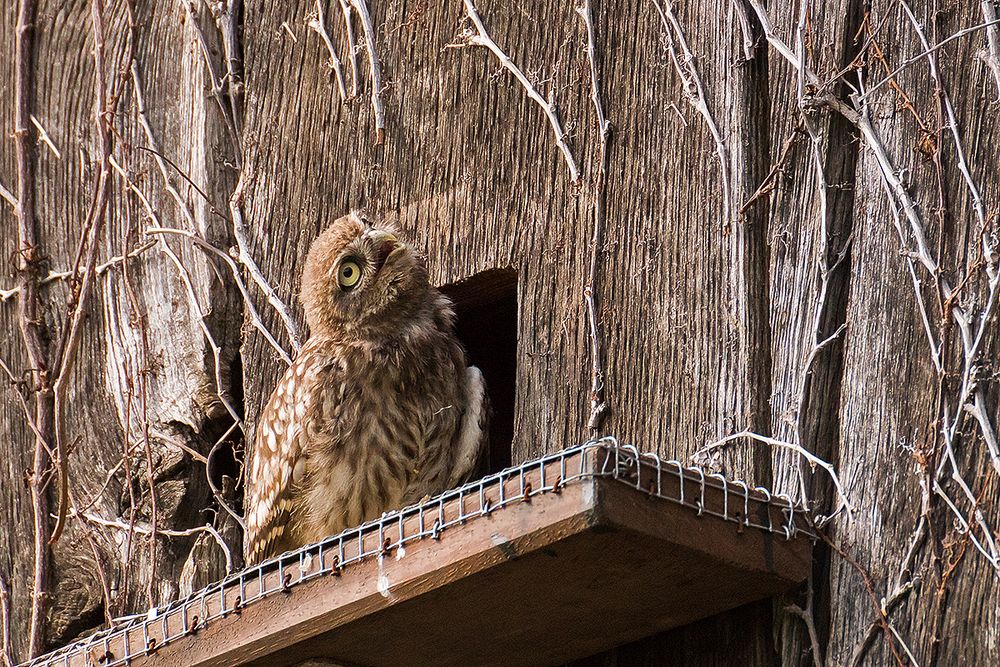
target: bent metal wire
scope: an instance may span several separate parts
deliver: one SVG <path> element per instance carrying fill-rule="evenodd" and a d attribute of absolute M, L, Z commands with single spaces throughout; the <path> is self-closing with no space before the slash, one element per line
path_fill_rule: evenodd
<path fill-rule="evenodd" d="M 110 628 L 25 663 L 24 667 L 124 666 L 178 639 L 195 634 L 205 626 L 267 596 L 288 592 L 296 586 L 321 576 L 340 574 L 343 568 L 367 558 L 380 558 L 413 542 L 430 538 L 438 541 L 448 529 L 542 494 L 560 492 L 565 486 L 589 479 L 612 479 L 645 493 L 693 509 L 699 516 L 708 515 L 736 523 L 740 532 L 747 526 L 788 539 L 798 536 L 815 539 L 806 510 L 795 505 L 786 494 L 773 495 L 762 487 L 751 488 L 744 482 L 727 480 L 723 475 L 640 452 L 633 446 L 620 444 L 610 436 L 534 459 L 366 523 L 316 543 L 283 554 L 233 574 L 186 597 L 146 613 L 116 619 Z"/>

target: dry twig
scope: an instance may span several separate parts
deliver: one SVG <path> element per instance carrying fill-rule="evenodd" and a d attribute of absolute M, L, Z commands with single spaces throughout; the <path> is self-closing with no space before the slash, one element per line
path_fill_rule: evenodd
<path fill-rule="evenodd" d="M 29 106 L 33 86 L 32 61 L 34 26 L 37 8 L 34 0 L 19 0 L 15 33 L 14 79 L 14 131 L 17 174 L 18 288 L 18 320 L 27 355 L 30 371 L 35 377 L 33 401 L 35 441 L 31 479 L 33 530 L 33 572 L 28 641 L 29 657 L 38 656 L 44 645 L 45 602 L 48 584 L 48 522 L 47 497 L 43 490 L 43 479 L 49 460 L 48 443 L 53 441 L 54 421 L 54 403 L 51 391 L 48 342 L 50 337 L 44 318 L 38 293 L 38 276 L 41 259 L 35 210 L 35 172 L 33 150 L 28 124 L 30 115 Z"/>
<path fill-rule="evenodd" d="M 16 215 L 19 207 L 18 201 L 12 192 L 1 184 L 0 185 L 0 198 L 4 199 L 14 210 Z"/>
<path fill-rule="evenodd" d="M 365 38 L 365 45 L 368 56 L 371 91 L 371 102 L 376 133 L 376 144 L 384 143 L 385 127 L 385 116 L 381 98 L 382 87 L 381 80 L 380 66 L 376 50 L 375 34 L 372 20 L 367 7 L 366 0 L 350 0 L 351 4 L 360 17 Z"/>
<path fill-rule="evenodd" d="M 58 541 L 64 527 L 69 501 L 68 461 L 62 417 L 67 388 L 77 353 L 83 318 L 94 283 L 97 251 L 107 209 L 110 174 L 109 160 L 111 153 L 111 120 L 114 115 L 115 99 L 109 98 L 104 68 L 105 46 L 101 0 L 91 0 L 91 14 L 94 48 L 94 115 L 99 155 L 97 186 L 81 239 L 76 262 L 79 262 L 84 246 L 87 250 L 86 269 L 71 302 L 71 314 L 56 349 L 53 366 L 58 369 L 53 385 L 55 437 L 59 478 L 58 511 L 50 542 Z M 74 276 L 80 270 L 78 265 L 73 268 Z"/>
<path fill-rule="evenodd" d="M 30 119 L 32 123 L 38 131 L 39 135 L 39 140 L 46 145 L 49 149 L 57 158 L 61 159 L 62 156 L 60 152 L 45 129 L 34 115 L 30 115 Z"/>
<path fill-rule="evenodd" d="M 576 185 L 579 181 L 579 170 L 566 139 L 566 135 L 562 128 L 555 105 L 551 100 L 545 100 L 520 69 L 490 36 L 474 6 L 472 0 L 464 0 L 466 12 L 472 27 L 466 27 L 459 36 L 457 41 L 448 44 L 445 48 L 462 48 L 470 45 L 481 46 L 493 53 L 505 69 L 510 72 L 524 89 L 529 98 L 541 107 L 554 131 L 557 145 L 562 152 L 570 174 L 570 180 Z"/>
<path fill-rule="evenodd" d="M 233 572 L 233 560 L 231 551 L 217 529 L 210 524 L 198 526 L 183 530 L 163 529 L 154 529 L 150 526 L 142 524 L 131 525 L 119 519 L 113 520 L 106 519 L 91 513 L 81 515 L 85 520 L 99 525 L 124 531 L 134 532 L 145 535 L 158 535 L 166 537 L 188 537 L 203 533 L 210 535 L 223 552 L 225 557 L 227 574 Z"/>
<path fill-rule="evenodd" d="M 591 349 L 591 409 L 587 427 L 593 432 L 597 432 L 608 407 L 604 397 L 604 375 L 602 353 L 602 339 L 599 326 L 595 301 L 595 292 L 597 288 L 598 269 L 603 237 L 605 191 L 608 161 L 608 142 L 612 126 L 604 114 L 600 88 L 600 80 L 597 63 L 595 32 L 590 1 L 584 0 L 575 10 L 584 23 L 587 39 L 587 49 L 591 79 L 591 98 L 596 115 L 600 144 L 599 168 L 594 186 L 593 203 L 593 234 L 588 279 L 584 292 L 587 311 Z"/>
<path fill-rule="evenodd" d="M 128 260 L 135 258 L 154 246 L 155 242 L 147 241 L 130 250 L 127 256 L 115 255 L 95 267 L 94 276 L 100 277 L 106 274 L 110 269 L 123 264 Z M 75 272 L 68 270 L 56 271 L 50 270 L 48 274 L 39 281 L 39 286 L 62 280 L 81 281 L 83 276 L 79 271 Z M 19 288 L 16 286 L 9 289 L 0 289 L 0 303 L 13 299 L 19 292 Z"/>
<path fill-rule="evenodd" d="M 681 26 L 674 12 L 671 0 L 652 0 L 663 26 L 668 52 L 684 87 L 684 97 L 703 118 L 715 144 L 715 151 L 719 161 L 723 201 L 723 225 L 726 230 L 732 224 L 730 198 L 731 194 L 728 150 L 717 124 L 710 111 L 701 78 L 695 65 L 695 56 L 691 51 Z M 678 54 L 678 45 L 682 53 Z"/>
<path fill-rule="evenodd" d="M 864 94 L 863 99 L 867 97 L 885 84 L 892 81 L 898 74 L 915 63 L 932 54 L 944 46 L 960 38 L 977 31 L 985 29 L 996 31 L 996 26 L 1000 23 L 1000 19 L 993 18 L 982 23 L 960 30 L 932 46 L 927 46 L 924 51 L 906 60 L 883 79 L 870 86 Z M 750 0 L 755 3 L 758 0 Z M 991 0 L 983 0 L 988 3 Z"/>
<path fill-rule="evenodd" d="M 188 238 L 199 248 L 207 253 L 224 261 L 230 268 L 248 311 L 252 325 L 258 330 L 286 364 L 291 365 L 292 361 L 290 356 L 273 336 L 265 326 L 257 310 L 253 305 L 252 300 L 240 276 L 239 266 L 231 256 L 220 249 L 213 246 L 192 231 L 171 228 L 153 227 L 144 230 L 146 234 L 154 235 L 161 234 L 172 234 Z"/>
<path fill-rule="evenodd" d="M 190 305 L 198 317 L 198 324 L 213 356 L 214 379 L 216 383 L 216 394 L 237 427 L 244 429 L 243 422 L 231 401 L 222 391 L 221 360 L 221 349 L 208 327 L 206 314 L 195 293 L 190 273 L 164 238 L 160 238 L 161 250 L 175 266 L 187 294 Z M 128 176 L 128 172 L 115 163 L 115 167 L 125 181 L 126 187 L 133 192 L 142 204 L 149 218 L 157 229 L 161 229 L 159 218 L 146 196 Z M 209 478 L 209 483 L 216 501 L 219 505 L 239 522 L 242 522 L 242 517 L 225 502 Z M 193 450 L 181 447 L 187 452 L 197 459 L 206 464 L 206 477 L 208 477 L 207 458 Z"/>
<path fill-rule="evenodd" d="M 15 667 L 12 651 L 11 644 L 10 605 L 10 590 L 3 575 L 0 573 L 0 658 L 3 662 L 3 667 Z"/>
<path fill-rule="evenodd" d="M 342 101 L 347 99 L 346 87 L 340 59 L 325 26 L 325 9 L 321 0 L 316 0 L 316 15 L 310 18 L 307 25 L 311 29 L 317 33 L 325 44 L 329 54 L 328 63 L 329 68 L 333 71 L 337 83 L 337 87 Z"/>
<path fill-rule="evenodd" d="M 358 93 L 358 59 L 357 55 L 358 51 L 357 42 L 351 17 L 351 8 L 348 0 L 338 0 L 344 24 L 346 37 L 348 46 L 348 54 L 351 67 L 351 83 L 350 98 L 356 98 Z"/>
<path fill-rule="evenodd" d="M 853 507 L 848 498 L 839 477 L 836 472 L 833 465 L 816 456 L 797 444 L 782 441 L 746 430 L 730 435 L 704 446 L 696 452 L 695 457 L 700 458 L 709 455 L 714 451 L 728 446 L 732 443 L 741 439 L 746 439 L 764 444 L 774 448 L 785 449 L 797 453 L 807 460 L 812 468 L 819 466 L 825 470 L 833 482 L 839 499 L 838 505 L 831 516 L 818 518 L 817 523 L 821 525 L 827 522 L 842 510 L 846 510 L 849 518 L 853 513 Z"/>
<path fill-rule="evenodd" d="M 980 4 L 984 22 L 987 26 L 987 46 L 979 53 L 979 57 L 985 62 L 992 72 L 997 88 L 997 97 L 994 101 L 1000 101 L 1000 31 L 997 26 L 1000 22 L 997 15 L 997 10 L 993 0 L 981 0 Z"/>
<path fill-rule="evenodd" d="M 298 327 L 293 320 L 287 307 L 278 295 L 276 291 L 264 277 L 259 267 L 249 251 L 247 238 L 242 213 L 242 203 L 247 180 L 244 176 L 245 172 L 241 172 L 239 181 L 229 201 L 234 237 L 237 245 L 234 257 L 244 268 L 258 287 L 265 295 L 284 325 L 295 355 L 301 350 L 302 344 Z M 290 355 L 282 354 L 286 358 Z"/>
<path fill-rule="evenodd" d="M 238 164 L 242 153 L 239 130 L 239 125 L 234 105 L 231 99 L 227 100 L 222 78 L 218 74 L 206 37 L 201 27 L 199 14 L 194 5 L 194 0 L 178 0 L 187 12 L 189 19 L 186 23 L 194 30 L 196 39 L 202 53 L 207 72 L 209 75 L 213 97 L 226 125 Z M 232 60 L 227 57 L 227 68 L 232 65 Z"/>

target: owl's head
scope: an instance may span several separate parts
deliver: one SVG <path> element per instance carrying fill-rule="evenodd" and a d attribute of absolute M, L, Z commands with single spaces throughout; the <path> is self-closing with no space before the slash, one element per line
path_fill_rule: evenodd
<path fill-rule="evenodd" d="M 430 288 L 425 263 L 420 255 L 396 238 L 393 230 L 375 227 L 355 212 L 337 220 L 317 237 L 310 248 L 302 276 L 301 302 L 312 334 L 341 336 L 347 334 L 366 336 L 375 333 L 399 330 L 425 306 Z"/>

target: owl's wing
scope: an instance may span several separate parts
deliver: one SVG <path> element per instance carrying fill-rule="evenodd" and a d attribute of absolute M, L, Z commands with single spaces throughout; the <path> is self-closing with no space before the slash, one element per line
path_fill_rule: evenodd
<path fill-rule="evenodd" d="M 489 402 L 484 379 L 480 370 L 474 366 L 469 366 L 466 370 L 466 408 L 454 443 L 455 459 L 448 485 L 452 488 L 466 481 L 472 473 L 487 442 L 488 432 Z"/>
<path fill-rule="evenodd" d="M 282 551 L 282 546 L 291 538 L 289 521 L 294 503 L 294 485 L 302 476 L 305 466 L 305 448 L 303 429 L 306 415 L 310 412 L 312 392 L 308 386 L 307 358 L 301 357 L 289 368 L 269 399 L 258 426 L 245 506 L 245 557 L 248 564 L 257 562 Z"/>

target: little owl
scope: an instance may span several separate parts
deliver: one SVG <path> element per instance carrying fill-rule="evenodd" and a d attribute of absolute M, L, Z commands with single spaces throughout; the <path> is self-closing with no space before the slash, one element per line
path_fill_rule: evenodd
<path fill-rule="evenodd" d="M 466 364 L 465 352 L 453 332 L 454 314 L 449 300 L 430 284 L 423 258 L 393 235 L 353 214 L 340 218 L 314 241 L 307 257 L 302 278 L 301 300 L 310 332 L 308 341 L 271 395 L 258 426 L 247 490 L 245 555 L 248 564 L 314 542 L 463 482 L 471 474 L 485 441 L 488 403 L 481 371 Z"/>

